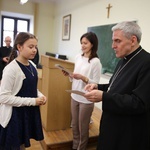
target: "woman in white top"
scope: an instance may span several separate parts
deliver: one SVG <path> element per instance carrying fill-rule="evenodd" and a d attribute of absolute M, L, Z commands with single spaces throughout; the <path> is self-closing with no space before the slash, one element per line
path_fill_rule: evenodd
<path fill-rule="evenodd" d="M 80 39 L 81 46 L 82 50 L 82 54 L 77 55 L 75 61 L 75 67 L 72 75 L 70 76 L 73 82 L 72 83 L 72 90 L 79 90 L 85 92 L 84 88 L 87 83 L 99 83 L 101 71 L 101 64 L 97 54 L 98 46 L 98 40 L 96 34 L 91 32 L 90 32 L 83 34 Z M 72 122 L 73 140 L 73 144 L 72 149 L 79 150 L 86 150 L 87 145 L 89 136 L 89 126 L 90 120 L 94 106 L 94 103 L 88 101 L 85 97 L 75 94 L 71 93 L 71 104 Z M 63 71 L 64 75 L 69 75 L 64 71 Z"/>

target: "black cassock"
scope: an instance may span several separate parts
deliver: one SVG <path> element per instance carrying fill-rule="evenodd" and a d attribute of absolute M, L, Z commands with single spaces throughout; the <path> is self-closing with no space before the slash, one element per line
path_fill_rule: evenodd
<path fill-rule="evenodd" d="M 109 84 L 103 84 L 98 85 L 99 90 L 104 90 L 103 96 L 102 107 L 103 111 L 102 116 L 100 123 L 100 132 L 98 140 L 98 145 L 97 150 L 150 150 L 150 54 L 144 50 L 140 47 L 135 51 L 126 57 L 120 60 L 111 79 Z M 119 68 L 122 70 L 115 76 L 115 75 Z M 107 87 L 111 85 L 110 89 Z"/>
<path fill-rule="evenodd" d="M 4 56 L 5 57 L 9 57 L 9 56 L 11 52 L 12 47 L 7 48 L 6 46 L 2 47 L 0 49 L 0 81 L 2 77 L 2 74 L 3 70 L 7 63 L 3 61 Z"/>

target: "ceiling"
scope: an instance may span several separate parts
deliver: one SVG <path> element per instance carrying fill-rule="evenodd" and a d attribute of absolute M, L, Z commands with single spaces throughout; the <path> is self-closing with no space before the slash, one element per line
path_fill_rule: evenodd
<path fill-rule="evenodd" d="M 27 0 L 33 2 L 39 3 L 43 2 L 41 3 L 46 3 L 55 2 L 56 3 L 60 1 L 61 0 Z"/>

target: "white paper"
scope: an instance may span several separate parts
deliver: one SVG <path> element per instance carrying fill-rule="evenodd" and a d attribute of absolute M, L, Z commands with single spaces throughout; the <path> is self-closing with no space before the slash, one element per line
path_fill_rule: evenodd
<path fill-rule="evenodd" d="M 69 74 L 70 74 L 71 76 L 72 72 L 59 64 L 55 64 L 55 67 L 61 70 L 63 70 Z"/>
<path fill-rule="evenodd" d="M 66 90 L 67 92 L 77 94 L 83 96 L 84 96 L 85 92 L 77 90 Z"/>

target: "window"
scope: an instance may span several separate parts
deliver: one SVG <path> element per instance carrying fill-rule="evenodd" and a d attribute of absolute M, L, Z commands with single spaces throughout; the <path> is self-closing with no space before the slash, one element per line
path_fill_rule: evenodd
<path fill-rule="evenodd" d="M 6 36 L 10 36 L 12 38 L 12 42 L 11 45 L 13 45 L 14 39 L 16 34 L 18 34 L 20 32 L 29 32 L 29 27 L 30 21 L 29 19 L 19 18 L 14 17 L 2 16 L 2 26 L 1 24 L 2 29 L 1 32 L 2 30 L 1 35 L 1 46 L 5 46 L 5 44 L 4 40 Z"/>

